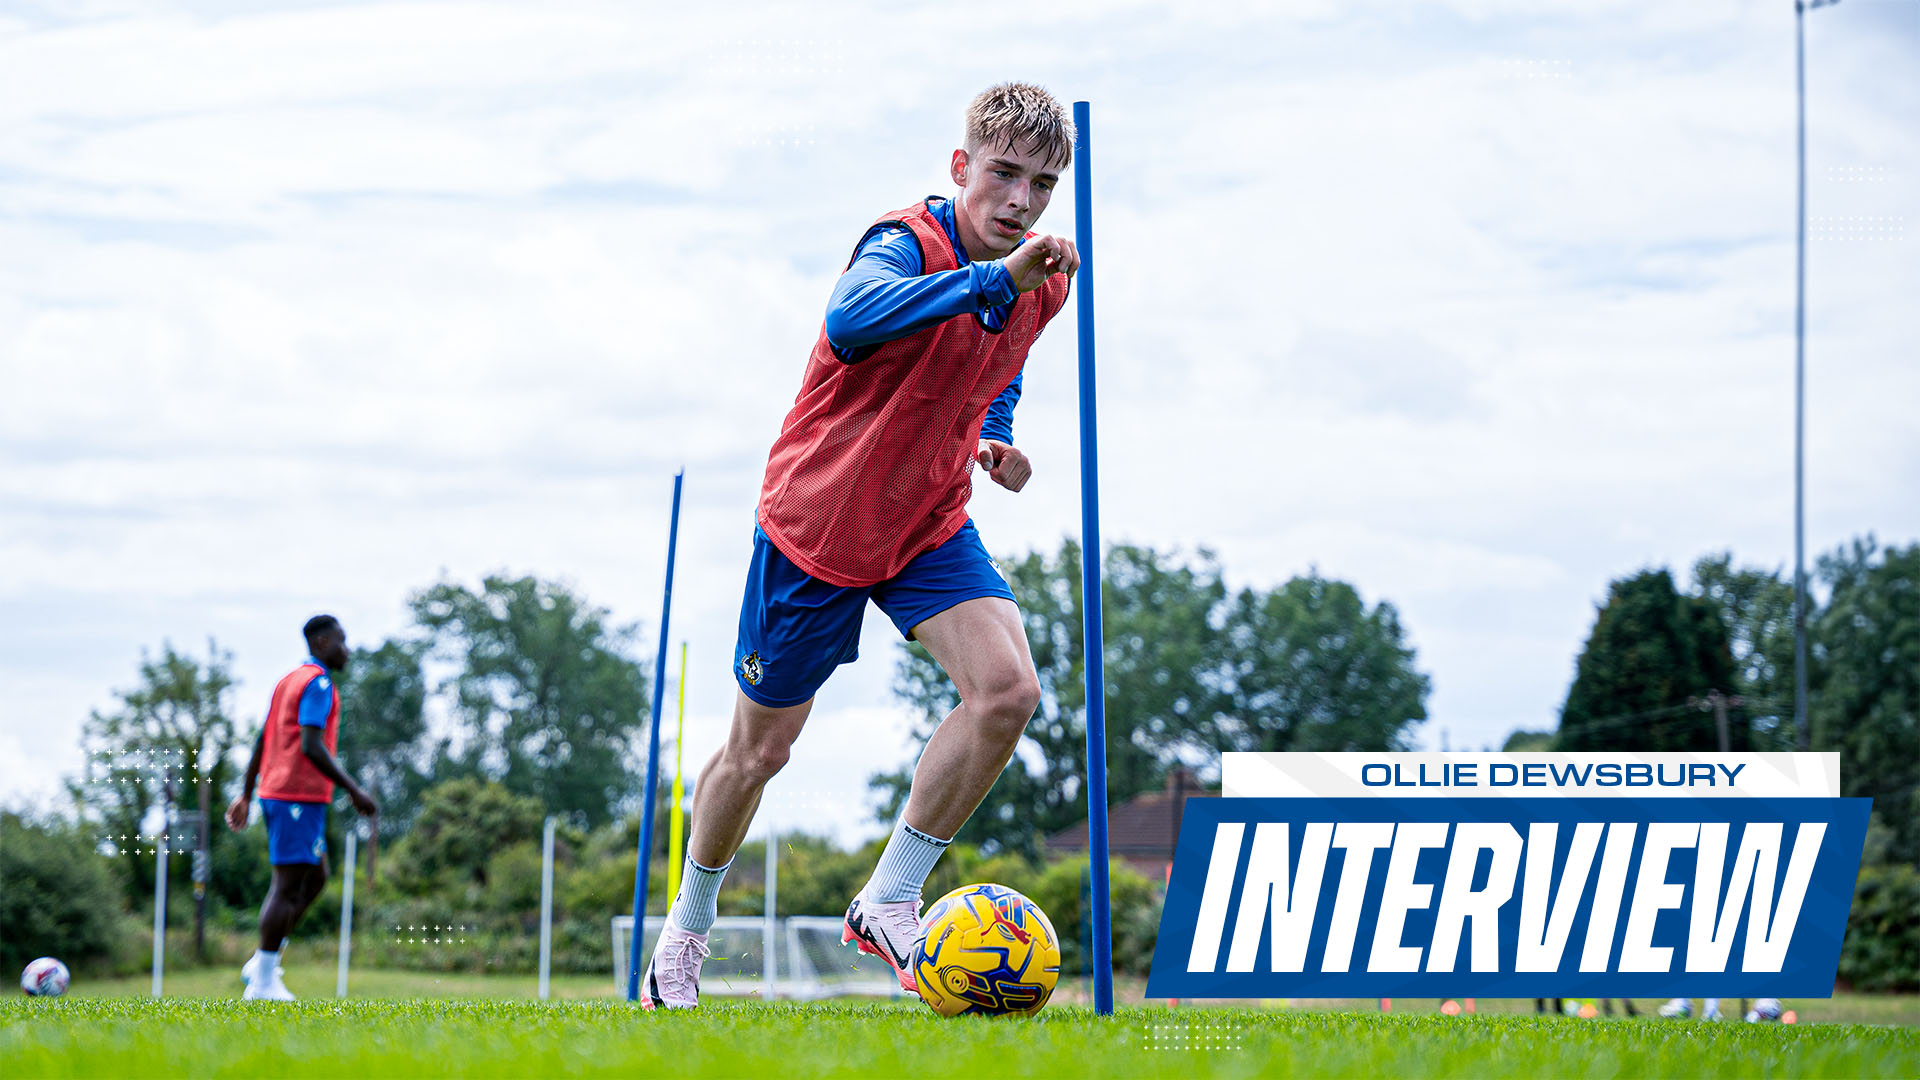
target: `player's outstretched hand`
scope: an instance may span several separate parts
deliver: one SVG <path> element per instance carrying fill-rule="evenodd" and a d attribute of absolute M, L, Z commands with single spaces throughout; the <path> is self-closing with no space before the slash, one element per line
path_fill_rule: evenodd
<path fill-rule="evenodd" d="M 1041 286 L 1047 278 L 1057 273 L 1072 274 L 1078 270 L 1080 259 L 1074 244 L 1065 238 L 1051 235 L 1037 234 L 1029 238 L 1004 260 L 1005 267 L 1012 276 L 1020 293 L 1025 293 Z"/>
<path fill-rule="evenodd" d="M 379 807 L 377 801 L 369 794 L 362 789 L 356 788 L 349 792 L 350 799 L 357 812 L 362 816 L 371 817 L 377 815 Z"/>
<path fill-rule="evenodd" d="M 248 823 L 250 806 L 249 801 L 245 796 L 237 796 L 225 811 L 225 819 L 231 830 L 237 832 L 243 831 Z"/>
<path fill-rule="evenodd" d="M 1023 452 L 1008 444 L 995 440 L 981 439 L 977 453 L 977 460 L 982 468 L 988 470 L 991 478 L 997 483 L 1011 491 L 1017 492 L 1021 490 L 1030 477 L 1032 471 L 1030 461 Z"/>

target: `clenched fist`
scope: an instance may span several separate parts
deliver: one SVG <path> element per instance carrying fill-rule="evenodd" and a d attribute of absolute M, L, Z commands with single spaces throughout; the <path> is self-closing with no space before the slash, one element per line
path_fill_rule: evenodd
<path fill-rule="evenodd" d="M 1030 461 L 1023 452 L 1008 444 L 996 440 L 982 439 L 979 443 L 976 459 L 981 467 L 987 470 L 991 478 L 1001 486 L 1015 492 L 1020 491 L 1031 476 L 1032 471 Z"/>
<path fill-rule="evenodd" d="M 1006 257 L 1003 264 L 1011 275 L 1020 293 L 1024 294 L 1041 286 L 1047 278 L 1057 273 L 1073 274 L 1079 267 L 1080 259 L 1073 242 L 1061 237 L 1049 235 L 1033 235 Z"/>

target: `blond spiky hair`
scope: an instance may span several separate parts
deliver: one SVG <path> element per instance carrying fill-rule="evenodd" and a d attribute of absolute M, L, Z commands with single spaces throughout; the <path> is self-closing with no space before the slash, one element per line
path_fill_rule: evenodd
<path fill-rule="evenodd" d="M 1048 163 L 1058 162 L 1062 167 L 1070 164 L 1076 131 L 1068 112 L 1048 91 L 1037 85 L 1021 82 L 1006 82 L 989 87 L 973 99 L 966 112 L 965 148 L 971 153 L 984 146 L 1020 147 L 1045 153 Z"/>

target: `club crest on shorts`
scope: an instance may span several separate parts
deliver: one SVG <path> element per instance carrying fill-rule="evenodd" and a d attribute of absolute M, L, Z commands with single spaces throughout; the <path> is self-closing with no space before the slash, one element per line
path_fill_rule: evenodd
<path fill-rule="evenodd" d="M 755 650 L 741 660 L 740 667 L 740 673 L 749 685 L 759 685 L 764 675 L 763 661 Z"/>

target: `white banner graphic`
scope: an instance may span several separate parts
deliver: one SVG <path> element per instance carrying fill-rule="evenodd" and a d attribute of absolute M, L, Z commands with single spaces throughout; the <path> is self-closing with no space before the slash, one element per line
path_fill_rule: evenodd
<path fill-rule="evenodd" d="M 1632 797 L 1832 798 L 1841 796 L 1838 753 L 1500 753 L 1478 752 L 1359 753 L 1268 753 L 1230 752 L 1223 755 L 1223 795 L 1230 797 Z"/>

